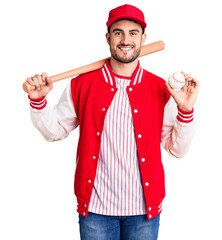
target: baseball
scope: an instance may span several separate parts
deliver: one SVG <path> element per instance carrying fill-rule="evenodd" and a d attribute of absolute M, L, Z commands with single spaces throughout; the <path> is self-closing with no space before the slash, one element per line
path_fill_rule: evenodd
<path fill-rule="evenodd" d="M 175 72 L 171 74 L 168 79 L 168 82 L 172 88 L 176 90 L 180 90 L 185 84 L 185 80 L 184 75 L 180 72 Z"/>

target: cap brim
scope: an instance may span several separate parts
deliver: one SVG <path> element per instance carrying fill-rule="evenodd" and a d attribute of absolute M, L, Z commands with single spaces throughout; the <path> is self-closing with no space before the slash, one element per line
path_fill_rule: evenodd
<path fill-rule="evenodd" d="M 145 29 L 147 25 L 145 22 L 140 20 L 141 19 L 130 17 L 132 16 L 123 15 L 121 16 L 113 17 L 112 19 L 108 20 L 106 24 L 108 29 L 115 21 L 126 18 L 131 19 L 137 22 L 141 25 L 144 30 L 145 30 Z"/>

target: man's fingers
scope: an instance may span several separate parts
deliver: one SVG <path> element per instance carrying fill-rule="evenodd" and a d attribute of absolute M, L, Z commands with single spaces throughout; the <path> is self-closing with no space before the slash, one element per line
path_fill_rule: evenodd
<path fill-rule="evenodd" d="M 44 87 L 49 88 L 50 91 L 53 87 L 53 85 L 51 80 L 47 75 L 47 74 L 43 72 L 41 75 L 36 74 L 32 77 L 28 77 L 26 80 L 27 83 L 36 88 L 33 90 L 41 91 Z"/>
<path fill-rule="evenodd" d="M 33 78 L 32 76 L 33 83 L 34 81 L 34 85 L 38 91 L 39 89 L 40 91 L 40 85 L 37 77 L 36 74 Z"/>
<path fill-rule="evenodd" d="M 200 85 L 197 79 L 194 78 L 192 79 L 196 86 L 200 86 Z"/>
<path fill-rule="evenodd" d="M 42 77 L 39 75 L 37 77 L 38 82 L 40 87 L 44 86 L 43 85 Z"/>
<path fill-rule="evenodd" d="M 48 84 L 52 84 L 52 81 L 51 80 L 47 75 L 45 79 L 47 83 L 48 86 Z"/>
<path fill-rule="evenodd" d="M 187 86 L 192 86 L 192 79 L 187 79 Z"/>
<path fill-rule="evenodd" d="M 199 82 L 194 78 L 192 77 L 188 79 L 188 86 L 190 86 L 196 89 L 199 89 L 199 85 L 200 87 Z"/>
<path fill-rule="evenodd" d="M 47 75 L 44 71 L 41 76 L 42 76 L 42 80 L 44 85 L 46 84 L 46 79 Z"/>
<path fill-rule="evenodd" d="M 45 81 L 46 79 L 46 85 L 52 89 L 53 87 L 52 81 L 47 75 Z"/>
<path fill-rule="evenodd" d="M 184 76 L 185 80 L 186 78 L 187 86 L 191 86 L 196 88 L 200 88 L 198 87 L 200 86 L 198 81 L 190 75 L 185 73 L 186 72 L 181 71 L 181 72 Z"/>
<path fill-rule="evenodd" d="M 192 76 L 188 74 L 186 74 L 186 73 L 182 71 L 183 72 L 181 72 L 186 80 L 190 80 L 188 79 L 193 77 Z"/>
<path fill-rule="evenodd" d="M 26 80 L 26 82 L 32 86 L 34 86 L 34 83 L 32 79 L 30 78 L 32 77 L 28 77 Z"/>
<path fill-rule="evenodd" d="M 41 75 L 35 74 L 34 77 L 29 78 L 29 80 L 30 84 L 31 84 L 36 87 L 37 90 L 42 90 L 40 89 L 46 85 L 46 82 L 47 74 L 43 72 Z"/>
<path fill-rule="evenodd" d="M 193 81 L 194 87 L 199 89 L 200 85 L 197 79 L 193 78 L 192 81 Z"/>

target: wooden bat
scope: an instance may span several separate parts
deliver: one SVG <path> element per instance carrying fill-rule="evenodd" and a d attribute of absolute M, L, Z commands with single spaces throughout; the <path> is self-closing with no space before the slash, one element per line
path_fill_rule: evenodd
<path fill-rule="evenodd" d="M 53 82 L 59 81 L 64 79 L 72 77 L 88 72 L 96 70 L 102 68 L 105 63 L 106 60 L 110 58 L 111 57 L 109 57 L 87 65 L 81 67 L 65 72 L 49 77 L 52 81 Z M 163 50 L 165 47 L 165 45 L 163 41 L 158 41 L 156 42 L 142 46 L 140 54 L 140 57 L 159 51 Z M 23 90 L 28 93 L 33 90 L 36 89 L 34 88 L 36 87 L 32 86 L 26 82 L 24 82 L 23 85 Z"/>

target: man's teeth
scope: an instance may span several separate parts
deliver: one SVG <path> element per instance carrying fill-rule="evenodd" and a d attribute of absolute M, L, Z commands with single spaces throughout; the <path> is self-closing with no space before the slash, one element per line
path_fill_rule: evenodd
<path fill-rule="evenodd" d="M 120 47 L 121 50 L 131 50 L 133 48 L 131 47 Z"/>

